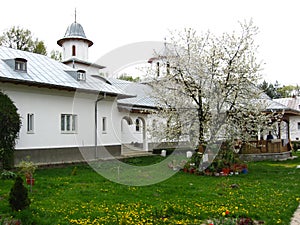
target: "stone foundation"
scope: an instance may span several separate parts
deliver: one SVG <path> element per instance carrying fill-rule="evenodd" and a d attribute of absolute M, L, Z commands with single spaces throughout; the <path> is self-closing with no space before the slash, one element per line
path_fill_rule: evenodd
<path fill-rule="evenodd" d="M 274 161 L 281 160 L 285 160 L 291 157 L 292 154 L 291 151 L 287 151 L 289 152 L 275 153 L 269 153 L 251 154 L 240 154 L 240 159 L 244 161 L 263 161 L 267 160 Z"/>
<path fill-rule="evenodd" d="M 62 148 L 40 149 L 19 149 L 15 150 L 14 154 L 15 154 L 14 164 L 17 165 L 20 161 L 25 160 L 29 156 L 31 161 L 38 165 L 46 165 L 59 164 L 74 163 L 90 161 L 109 158 L 116 157 L 121 155 L 121 145 L 113 145 L 111 146 L 97 146 L 97 152 L 95 147 L 78 147 Z"/>

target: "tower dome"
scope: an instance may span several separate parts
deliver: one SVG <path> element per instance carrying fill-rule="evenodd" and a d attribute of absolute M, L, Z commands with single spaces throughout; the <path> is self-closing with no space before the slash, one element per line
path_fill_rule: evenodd
<path fill-rule="evenodd" d="M 88 47 L 92 46 L 93 44 L 93 42 L 91 40 L 87 39 L 83 28 L 81 24 L 80 24 L 75 21 L 68 27 L 64 36 L 64 37 L 57 41 L 57 44 L 60 46 L 62 46 L 65 41 L 72 39 L 80 39 L 88 43 Z"/>

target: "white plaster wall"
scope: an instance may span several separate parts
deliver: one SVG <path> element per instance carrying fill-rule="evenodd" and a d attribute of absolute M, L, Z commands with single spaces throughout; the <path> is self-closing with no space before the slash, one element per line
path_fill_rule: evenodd
<path fill-rule="evenodd" d="M 298 130 L 298 122 L 300 122 L 300 116 L 293 116 L 295 117 L 291 117 L 290 120 L 290 132 L 291 140 L 297 140 L 297 137 L 299 141 L 300 139 L 300 130 Z"/>
<path fill-rule="evenodd" d="M 64 42 L 62 48 L 63 46 L 63 61 L 75 56 L 72 56 L 72 46 L 75 45 L 76 47 L 76 55 L 75 57 L 82 60 L 88 60 L 88 43 L 81 40 L 74 40 L 70 41 L 66 41 Z"/>
<path fill-rule="evenodd" d="M 98 105 L 98 143 L 101 145 L 111 145 L 120 144 L 121 142 L 121 124 L 120 126 L 121 116 L 119 112 L 118 112 L 116 99 L 111 97 L 107 97 L 99 102 Z M 102 131 L 102 118 L 106 116 L 106 124 L 107 128 L 105 132 Z"/>
<path fill-rule="evenodd" d="M 98 75 L 100 74 L 100 70 L 98 68 L 91 66 L 89 66 L 81 64 L 75 63 L 75 65 L 73 65 L 73 62 L 67 62 L 69 63 L 64 63 L 69 66 L 70 66 L 70 67 L 78 70 L 80 69 L 86 71 L 87 74 L 90 75 Z"/>
<path fill-rule="evenodd" d="M 10 97 L 15 103 L 22 118 L 22 126 L 20 132 L 19 139 L 15 149 L 53 148 L 61 147 L 94 146 L 95 140 L 95 118 L 94 116 L 96 95 L 80 93 L 76 93 L 76 95 L 72 92 L 64 91 L 53 89 L 30 87 L 20 85 L 0 84 L 0 89 Z M 120 144 L 121 127 L 120 123 L 122 116 L 117 110 L 116 103 L 113 98 L 107 99 L 98 103 L 98 145 L 111 145 Z M 67 134 L 61 132 L 60 123 L 60 118 L 61 114 L 76 114 L 78 121 L 78 128 L 76 134 Z M 27 113 L 34 113 L 34 134 L 27 133 Z M 103 116 L 107 116 L 108 124 L 107 131 L 105 134 L 101 132 L 101 121 Z"/>

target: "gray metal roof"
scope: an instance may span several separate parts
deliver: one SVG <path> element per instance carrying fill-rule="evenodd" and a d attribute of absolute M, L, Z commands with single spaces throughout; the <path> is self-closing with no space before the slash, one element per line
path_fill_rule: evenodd
<path fill-rule="evenodd" d="M 268 101 L 267 99 L 267 110 L 289 110 L 290 108 L 285 105 L 280 103 L 281 102 L 277 102 L 276 99 L 271 100 L 270 98 Z"/>
<path fill-rule="evenodd" d="M 68 27 L 64 37 L 75 37 L 73 36 L 78 37 L 78 36 L 81 37 L 86 38 L 86 36 L 82 26 L 80 26 L 82 25 L 76 22 L 73 23 Z"/>
<path fill-rule="evenodd" d="M 149 85 L 145 84 L 132 82 L 118 79 L 111 78 L 107 78 L 108 81 L 114 86 L 120 89 L 127 94 L 131 95 L 135 95 L 135 97 L 123 99 L 119 99 L 118 102 L 120 104 L 132 106 L 148 107 L 152 108 L 156 108 L 158 106 L 155 104 L 155 100 L 151 97 L 152 88 Z"/>
<path fill-rule="evenodd" d="M 105 80 L 94 77 L 87 74 L 86 77 L 86 81 L 79 81 L 73 78 L 67 71 L 76 72 L 78 71 L 60 62 L 54 60 L 46 56 L 29 52 L 22 51 L 0 46 L 0 81 L 3 80 L 14 82 L 28 83 L 31 85 L 40 85 L 53 86 L 63 88 L 76 89 L 85 91 L 100 92 L 117 95 L 125 97 L 131 97 L 125 93 L 125 92 L 114 86 L 109 84 Z M 27 72 L 18 71 L 11 67 L 7 62 L 8 59 L 22 58 L 27 60 Z"/>
<path fill-rule="evenodd" d="M 62 45 L 65 40 L 74 39 L 81 39 L 87 41 L 89 46 L 93 45 L 93 42 L 86 37 L 85 33 L 80 23 L 74 22 L 68 27 L 64 36 L 65 37 L 57 41 L 58 45 L 62 46 Z"/>
<path fill-rule="evenodd" d="M 297 110 L 299 111 L 300 107 L 300 98 L 296 97 L 292 97 L 290 98 L 284 98 L 274 99 L 275 102 L 276 100 L 276 102 L 284 105 L 292 109 Z"/>

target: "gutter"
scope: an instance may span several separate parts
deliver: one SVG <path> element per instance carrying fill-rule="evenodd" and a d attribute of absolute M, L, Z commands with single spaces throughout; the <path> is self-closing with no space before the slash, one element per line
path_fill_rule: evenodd
<path fill-rule="evenodd" d="M 106 93 L 104 93 L 104 95 L 100 97 L 99 96 L 95 102 L 95 159 L 99 158 L 98 157 L 98 145 L 97 147 L 98 143 L 97 141 L 98 131 L 98 102 L 100 102 L 102 100 L 106 98 Z"/>

